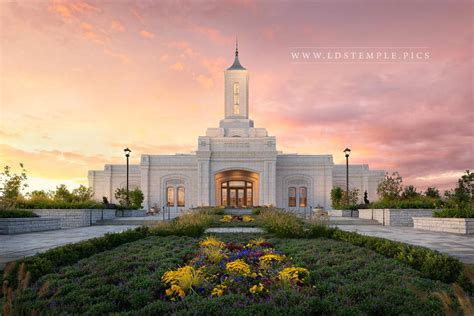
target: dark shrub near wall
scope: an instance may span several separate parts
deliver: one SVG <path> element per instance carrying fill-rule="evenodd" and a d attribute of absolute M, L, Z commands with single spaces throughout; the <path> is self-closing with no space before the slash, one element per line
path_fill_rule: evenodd
<path fill-rule="evenodd" d="M 446 210 L 442 210 L 434 212 L 433 217 L 444 218 L 474 218 L 474 209 L 471 210 L 467 209 L 444 209 Z"/>
<path fill-rule="evenodd" d="M 31 211 L 27 210 L 0 210 L 0 218 L 21 218 L 38 217 L 38 215 L 37 215 Z"/>
<path fill-rule="evenodd" d="M 78 202 L 52 201 L 53 200 L 39 201 L 35 201 L 26 200 L 18 202 L 17 209 L 103 209 L 105 204 L 94 202 L 96 201 Z"/>

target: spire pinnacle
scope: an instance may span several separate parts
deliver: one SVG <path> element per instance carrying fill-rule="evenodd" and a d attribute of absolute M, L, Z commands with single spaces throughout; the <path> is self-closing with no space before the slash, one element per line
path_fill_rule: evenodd
<path fill-rule="evenodd" d="M 238 57 L 238 39 L 236 35 L 236 43 L 235 56 Z"/>

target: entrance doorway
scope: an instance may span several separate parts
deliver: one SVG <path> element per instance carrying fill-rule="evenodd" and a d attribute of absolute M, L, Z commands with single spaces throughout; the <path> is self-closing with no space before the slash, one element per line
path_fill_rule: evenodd
<path fill-rule="evenodd" d="M 227 207 L 241 208 L 242 207 L 249 207 L 253 206 L 253 183 L 248 181 L 226 181 L 221 183 L 221 205 Z"/>

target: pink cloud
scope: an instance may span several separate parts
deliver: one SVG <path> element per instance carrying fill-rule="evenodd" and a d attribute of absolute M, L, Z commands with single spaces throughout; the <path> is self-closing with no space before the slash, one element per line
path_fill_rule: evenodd
<path fill-rule="evenodd" d="M 122 23 L 118 20 L 112 20 L 110 28 L 115 31 L 120 32 L 124 32 L 125 30 L 125 28 Z"/>
<path fill-rule="evenodd" d="M 142 37 L 150 39 L 154 38 L 155 34 L 154 36 L 154 33 L 144 30 L 141 30 L 139 33 Z"/>
<path fill-rule="evenodd" d="M 191 29 L 195 32 L 203 35 L 207 38 L 214 43 L 224 45 L 228 45 L 232 44 L 233 40 L 232 37 L 222 35 L 220 31 L 214 28 L 196 25 Z"/>

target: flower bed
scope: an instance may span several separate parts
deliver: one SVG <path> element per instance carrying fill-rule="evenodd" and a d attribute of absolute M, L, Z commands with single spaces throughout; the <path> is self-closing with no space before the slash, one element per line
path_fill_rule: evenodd
<path fill-rule="evenodd" d="M 247 215 L 242 216 L 234 215 L 224 215 L 220 220 L 221 223 L 238 222 L 246 222 L 246 223 L 255 221 L 253 220 L 255 219 L 251 216 Z"/>
<path fill-rule="evenodd" d="M 280 252 L 274 249 L 272 244 L 262 239 L 252 240 L 246 244 L 225 243 L 213 237 L 208 237 L 201 241 L 199 250 L 185 266 L 163 273 L 162 282 L 168 286 L 164 294 L 165 298 L 172 300 L 182 299 L 190 293 L 197 293 L 204 296 L 216 297 L 231 293 L 252 296 L 264 296 L 273 290 L 282 287 L 300 287 L 305 285 L 309 274 L 308 269 L 293 266 L 291 260 Z"/>

